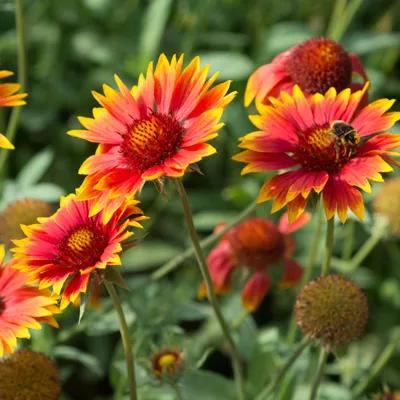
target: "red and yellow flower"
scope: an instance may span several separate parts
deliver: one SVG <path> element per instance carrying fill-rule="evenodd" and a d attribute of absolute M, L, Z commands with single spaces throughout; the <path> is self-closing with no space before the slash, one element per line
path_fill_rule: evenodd
<path fill-rule="evenodd" d="M 20 89 L 20 85 L 16 83 L 0 83 L 0 107 L 9 106 L 21 106 L 27 103 L 23 100 L 27 95 L 26 93 L 22 93 L 16 94 Z M 0 148 L 13 149 L 14 147 L 5 136 L 0 133 Z M 13 75 L 12 71 L 0 70 L 0 79 L 6 78 Z"/>
<path fill-rule="evenodd" d="M 101 271 L 110 266 L 116 266 L 121 264 L 120 258 L 118 254 L 122 251 L 121 242 L 130 237 L 133 233 L 128 230 L 129 227 L 141 227 L 139 221 L 145 218 L 134 200 L 125 201 L 114 213 L 107 223 L 103 222 L 103 211 L 93 216 L 89 215 L 92 201 L 78 201 L 75 195 L 70 195 L 61 200 L 61 207 L 54 215 L 48 218 L 38 218 L 40 223 L 22 227 L 27 237 L 23 239 L 14 241 L 17 247 L 11 250 L 15 253 L 14 266 L 29 274 L 33 282 L 39 282 L 39 288 L 46 288 L 52 286 L 55 294 L 62 295 L 60 308 L 64 309 L 70 302 L 76 302 L 80 294 L 86 292 L 90 278 L 95 272 L 98 279 L 103 277 Z"/>
<path fill-rule="evenodd" d="M 78 192 L 81 199 L 95 199 L 93 213 L 107 206 L 109 210 L 107 217 L 122 203 L 124 198 L 133 196 L 142 186 L 144 182 L 158 179 L 165 176 L 172 177 L 181 177 L 189 166 L 214 153 L 216 149 L 206 142 L 217 136 L 217 132 L 223 125 L 220 121 L 224 108 L 233 100 L 235 93 L 227 94 L 231 82 L 225 82 L 212 87 L 217 75 L 207 79 L 209 66 L 201 68 L 199 57 L 194 58 L 187 67 L 183 69 L 183 55 L 177 59 L 174 55 L 169 62 L 165 55 L 161 55 L 154 70 L 152 62 L 148 67 L 146 77 L 141 74 L 137 85 L 130 89 L 115 75 L 118 92 L 107 85 L 103 85 L 104 95 L 94 92 L 93 95 L 102 107 L 93 109 L 93 118 L 78 118 L 86 130 L 71 130 L 69 134 L 99 144 L 96 154 L 88 158 L 81 167 L 80 174 L 88 175 Z"/>
<path fill-rule="evenodd" d="M 48 323 L 53 326 L 57 327 L 57 324 L 52 315 L 57 313 L 56 300 L 48 291 L 28 286 L 28 275 L 12 268 L 11 264 L 3 264 L 5 253 L 4 246 L 0 246 L 0 358 L 5 353 L 11 353 L 16 347 L 18 338 L 30 338 L 29 329 L 41 329 L 40 323 Z"/>
<path fill-rule="evenodd" d="M 257 102 L 269 104 L 269 97 L 279 97 L 281 91 L 291 93 L 294 86 L 298 84 L 305 94 L 324 93 L 333 86 L 338 92 L 348 87 L 355 91 L 363 86 L 356 82 L 354 78 L 358 77 L 364 84 L 368 77 L 357 55 L 353 53 L 348 53 L 335 41 L 325 38 L 312 38 L 276 56 L 271 63 L 259 67 L 249 78 L 245 94 L 245 105 L 248 106 L 255 98 Z"/>
<path fill-rule="evenodd" d="M 217 245 L 209 254 L 207 262 L 214 289 L 217 294 L 223 294 L 230 291 L 233 272 L 242 267 L 246 268 L 250 275 L 242 291 L 242 303 L 249 312 L 256 310 L 267 293 L 271 285 L 271 279 L 268 272 L 270 267 L 283 263 L 283 272 L 278 285 L 282 288 L 289 288 L 295 286 L 301 278 L 303 271 L 302 267 L 292 259 L 295 248 L 295 241 L 289 234 L 299 229 L 310 220 L 310 214 L 305 214 L 294 223 L 290 224 L 285 213 L 280 220 L 279 225 L 275 225 L 272 221 L 262 218 L 253 218 L 245 221 L 233 228 L 225 234 Z M 204 297 L 207 293 L 204 281 L 199 287 L 199 296 Z"/>
<path fill-rule="evenodd" d="M 381 173 L 392 171 L 391 165 L 398 163 L 392 158 L 400 154 L 392 150 L 400 146 L 400 135 L 386 133 L 400 118 L 400 112 L 388 112 L 395 100 L 381 99 L 362 107 L 360 103 L 367 88 L 366 84 L 363 89 L 352 93 L 349 88 L 339 93 L 332 87 L 323 95 L 318 93 L 307 97 L 298 86 L 294 86 L 292 95 L 282 91 L 280 99 L 270 98 L 271 105 L 258 105 L 260 115 L 250 116 L 251 120 L 258 130 L 242 137 L 240 147 L 246 150 L 233 158 L 247 164 L 241 173 L 278 171 L 277 175 L 267 180 L 260 192 L 258 202 L 273 199 L 272 213 L 288 205 L 289 221 L 295 221 L 304 211 L 308 201 L 313 194 L 322 194 L 326 215 L 329 220 L 337 212 L 342 223 L 346 220 L 349 207 L 361 219 L 365 213 L 362 195 L 358 188 L 370 193 L 371 188 L 368 180 L 383 181 Z"/>

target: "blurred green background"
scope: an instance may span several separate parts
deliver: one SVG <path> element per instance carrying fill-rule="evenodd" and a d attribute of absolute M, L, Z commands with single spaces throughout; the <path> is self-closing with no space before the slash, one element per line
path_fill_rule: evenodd
<path fill-rule="evenodd" d="M 187 62 L 193 55 L 200 55 L 203 63 L 211 63 L 213 70 L 220 70 L 220 80 L 231 79 L 239 95 L 223 116 L 226 126 L 214 142 L 219 154 L 201 162 L 202 175 L 190 174 L 187 179 L 196 224 L 201 234 L 206 236 L 220 220 L 229 221 L 256 196 L 263 177 L 240 177 L 240 165 L 229 158 L 237 152 L 237 138 L 252 130 L 242 103 L 246 79 L 256 67 L 271 60 L 278 53 L 312 36 L 324 36 L 329 23 L 335 1 L 228 0 L 24 0 L 28 63 L 28 105 L 24 107 L 14 151 L 9 157 L 8 184 L 2 203 L 27 194 L 54 200 L 63 192 L 73 191 L 82 181 L 76 172 L 84 159 L 94 151 L 94 145 L 68 136 L 64 132 L 78 126 L 77 115 L 89 116 L 96 104 L 89 91 L 100 90 L 103 82 L 113 84 L 113 74 L 118 73 L 127 84 L 134 84 L 139 73 L 163 51 L 168 55 L 184 53 Z M 233 385 L 216 374 L 194 372 L 195 366 L 218 340 L 209 307 L 194 300 L 199 279 L 193 260 L 165 281 L 152 282 L 147 273 L 161 265 L 188 245 L 180 209 L 172 187 L 167 186 L 167 196 L 159 196 L 152 185 L 146 185 L 142 198 L 144 211 L 153 218 L 146 225 L 146 238 L 140 245 L 126 254 L 124 269 L 134 290 L 134 294 L 125 294 L 127 308 L 138 345 L 149 340 L 159 346 L 171 342 L 188 347 L 192 364 L 185 381 L 187 399 L 232 399 Z M 63 318 L 60 332 L 45 331 L 35 336 L 34 347 L 56 356 L 61 362 L 66 399 L 124 399 L 121 352 L 119 347 L 114 351 L 119 336 L 111 323 L 110 305 L 105 299 L 101 316 L 92 309 L 77 329 L 77 310 L 70 310 Z M 347 389 L 361 372 L 356 367 L 366 368 L 388 338 L 392 328 L 400 323 L 399 247 L 396 239 L 390 239 L 375 250 L 353 277 L 368 291 L 371 308 L 370 335 L 331 365 L 332 385 L 325 389 L 327 399 L 350 399 Z M 371 99 L 380 96 L 398 98 L 400 91 L 400 0 L 364 0 L 341 40 L 346 50 L 358 53 L 362 59 L 372 82 Z M 268 376 L 268 368 L 286 355 L 287 349 L 279 338 L 286 326 L 293 301 L 293 293 L 274 290 L 254 318 L 248 317 L 237 334 L 241 351 L 248 359 L 251 390 L 256 393 Z M 0 0 L 0 68 L 16 70 L 16 38 L 13 1 Z M 225 354 L 221 351 L 210 354 L 205 367 L 228 377 L 232 374 Z M 159 391 L 142 367 L 143 399 L 170 399 L 167 388 Z M 399 354 L 386 369 L 383 381 L 400 388 Z M 29 190 L 19 186 L 13 180 L 32 157 L 45 150 L 25 171 L 25 177 L 33 170 Z M 365 223 L 356 225 L 355 247 L 369 236 L 372 221 L 368 217 Z M 298 236 L 298 258 L 303 260 L 312 224 Z M 229 317 L 241 313 L 237 292 L 224 305 Z M 293 372 L 280 399 L 291 399 L 297 375 Z M 8 111 L 1 110 L 0 131 L 4 131 Z M 145 361 L 152 349 L 142 345 L 140 352 Z M 256 210 L 259 215 L 269 215 L 269 204 Z M 340 229 L 337 244 L 338 255 L 343 242 Z M 35 186 L 38 179 L 47 183 Z M 112 387 L 118 391 L 112 398 Z"/>

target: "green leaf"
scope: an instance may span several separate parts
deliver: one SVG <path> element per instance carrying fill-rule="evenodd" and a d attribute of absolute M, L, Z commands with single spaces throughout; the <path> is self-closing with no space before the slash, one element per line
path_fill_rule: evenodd
<path fill-rule="evenodd" d="M 89 292 L 82 293 L 80 297 L 79 316 L 78 321 L 78 325 L 80 324 L 86 310 L 86 309 L 90 295 L 90 289 Z"/>
<path fill-rule="evenodd" d="M 351 51 L 356 53 L 359 55 L 363 55 L 371 53 L 376 51 L 385 49 L 393 47 L 400 48 L 400 32 L 370 32 L 364 31 L 362 32 L 352 33 L 351 38 L 345 42 L 345 46 L 347 51 Z"/>
<path fill-rule="evenodd" d="M 148 7 L 143 20 L 143 27 L 141 35 L 139 39 L 139 58 L 142 63 L 146 63 L 153 58 L 158 51 L 168 18 L 170 11 L 172 0 L 152 0 Z"/>
<path fill-rule="evenodd" d="M 175 256 L 179 253 L 180 249 L 164 242 L 158 241 L 142 241 L 139 246 L 130 249 L 123 254 L 122 260 L 125 271 L 131 271 L 148 269 L 162 264 Z"/>
<path fill-rule="evenodd" d="M 232 400 L 236 398 L 236 395 L 234 383 L 220 375 L 207 371 L 195 371 L 189 372 L 184 376 L 182 384 L 183 386 L 183 395 L 186 400 Z"/>
<path fill-rule="evenodd" d="M 65 191 L 57 185 L 50 183 L 40 183 L 30 187 L 23 189 L 18 197 L 32 197 L 40 199 L 51 202 L 58 201 L 60 197 L 64 195 Z"/>
<path fill-rule="evenodd" d="M 265 32 L 264 38 L 265 40 L 261 42 L 261 45 L 257 52 L 258 56 L 256 57 L 263 63 L 269 61 L 274 56 L 283 51 L 285 51 L 291 47 L 313 36 L 313 34 L 305 24 L 296 22 L 284 22 L 273 25 L 270 29 Z"/>
<path fill-rule="evenodd" d="M 86 333 L 90 336 L 99 336 L 119 331 L 119 322 L 115 310 L 111 309 L 110 311 L 103 313 L 96 318 L 89 326 Z M 132 324 L 136 319 L 136 315 L 133 311 L 127 304 L 123 304 L 123 308 L 125 316 L 128 326 Z"/>
<path fill-rule="evenodd" d="M 79 349 L 69 346 L 60 345 L 53 349 L 53 357 L 69 360 L 78 362 L 93 373 L 99 376 L 101 375 L 101 366 L 97 358 L 90 354 L 86 353 Z"/>
<path fill-rule="evenodd" d="M 82 31 L 75 34 L 72 38 L 72 48 L 79 58 L 95 62 L 101 64 L 105 64 L 112 59 L 112 53 L 111 49 L 107 46 L 100 36 L 93 32 L 87 31 Z"/>
<path fill-rule="evenodd" d="M 46 149 L 36 155 L 27 162 L 23 169 L 19 173 L 16 181 L 17 185 L 23 188 L 33 185 L 39 181 L 45 173 L 49 167 L 52 161 L 54 156 L 53 151 L 49 149 Z"/>
<path fill-rule="evenodd" d="M 219 72 L 218 80 L 232 79 L 237 80 L 246 79 L 253 70 L 254 69 L 254 65 L 251 59 L 246 55 L 236 52 L 218 51 L 201 54 L 201 61 L 203 65 L 210 64 L 210 73 Z"/>
<path fill-rule="evenodd" d="M 202 230 L 213 230 L 219 223 L 224 222 L 228 223 L 233 220 L 237 217 L 237 213 L 224 211 L 205 211 L 197 213 L 193 216 L 195 225 L 197 229 Z"/>

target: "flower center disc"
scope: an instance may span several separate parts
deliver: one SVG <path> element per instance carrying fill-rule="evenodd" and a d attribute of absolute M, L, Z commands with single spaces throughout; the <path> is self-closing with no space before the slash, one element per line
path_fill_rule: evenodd
<path fill-rule="evenodd" d="M 286 70 L 292 79 L 294 83 L 298 84 L 305 93 L 312 94 L 317 92 L 324 93 L 331 87 L 335 87 L 337 91 L 341 91 L 350 85 L 352 74 L 352 63 L 348 54 L 339 44 L 332 40 L 328 39 L 311 39 L 296 47 L 289 58 L 286 65 Z"/>
<path fill-rule="evenodd" d="M 323 127 L 315 127 L 299 135 L 299 144 L 296 153 L 296 157 L 306 170 L 313 171 L 324 170 L 328 172 L 337 172 L 351 157 L 354 153 L 356 146 L 345 142 L 340 141 L 339 137 L 335 135 L 329 126 L 325 126 Z"/>
<path fill-rule="evenodd" d="M 240 263 L 254 269 L 263 269 L 278 262 L 283 257 L 285 250 L 285 241 L 283 236 L 278 230 L 272 222 L 262 220 L 254 221 L 249 220 L 247 224 L 243 224 L 237 231 L 233 231 L 229 239 L 234 250 L 234 253 Z"/>
<path fill-rule="evenodd" d="M 154 112 L 148 116 L 139 120 L 135 120 L 133 124 L 123 136 L 124 140 L 121 146 L 121 151 L 127 160 L 131 168 L 142 172 L 152 167 L 160 165 L 167 159 L 175 154 L 180 148 L 185 131 L 182 125 L 172 116 Z"/>
<path fill-rule="evenodd" d="M 93 226 L 82 226 L 84 227 L 79 227 L 72 231 L 63 241 L 59 248 L 58 262 L 65 267 L 75 267 L 78 269 L 94 266 L 98 262 L 107 244 L 107 239 L 105 235 Z"/>

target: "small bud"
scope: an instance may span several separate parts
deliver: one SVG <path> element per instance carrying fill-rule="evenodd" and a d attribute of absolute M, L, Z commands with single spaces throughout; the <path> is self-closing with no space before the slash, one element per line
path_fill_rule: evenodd
<path fill-rule="evenodd" d="M 173 381 L 177 380 L 182 370 L 183 362 L 183 354 L 175 349 L 164 349 L 164 350 L 154 353 L 152 357 L 152 372 L 157 379 L 169 381 Z"/>

